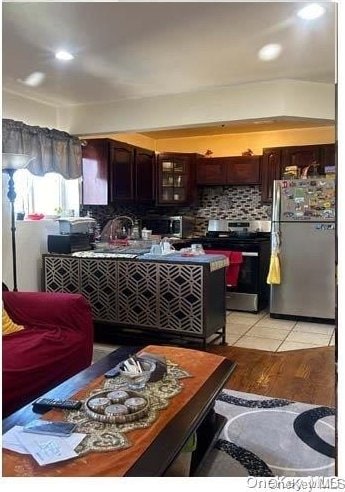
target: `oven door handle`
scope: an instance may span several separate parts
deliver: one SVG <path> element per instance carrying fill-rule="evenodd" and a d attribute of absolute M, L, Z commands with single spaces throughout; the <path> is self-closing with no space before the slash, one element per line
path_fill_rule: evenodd
<path fill-rule="evenodd" d="M 259 255 L 259 253 L 257 252 L 242 252 L 242 256 L 253 257 L 258 257 Z"/>

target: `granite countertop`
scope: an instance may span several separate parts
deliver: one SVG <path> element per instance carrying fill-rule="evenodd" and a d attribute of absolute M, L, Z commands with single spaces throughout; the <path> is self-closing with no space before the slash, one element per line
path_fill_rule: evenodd
<path fill-rule="evenodd" d="M 190 256 L 182 256 L 181 253 L 174 253 L 176 252 L 165 255 L 157 255 L 147 254 L 142 256 L 138 259 L 142 261 L 149 260 L 159 262 L 177 263 L 196 264 L 209 265 L 212 272 L 216 270 L 227 267 L 229 264 L 229 259 L 223 255 L 204 254 L 200 255 Z"/>
<path fill-rule="evenodd" d="M 175 251 L 167 254 L 156 255 L 149 253 L 140 254 L 118 253 L 98 253 L 91 251 L 85 251 L 72 253 L 72 256 L 82 258 L 94 258 L 103 259 L 107 258 L 120 259 L 128 259 L 138 261 L 147 261 L 171 263 L 201 264 L 210 266 L 211 271 L 222 268 L 224 268 L 230 264 L 228 258 L 223 255 L 206 254 L 190 256 L 184 256 L 179 252 Z"/>

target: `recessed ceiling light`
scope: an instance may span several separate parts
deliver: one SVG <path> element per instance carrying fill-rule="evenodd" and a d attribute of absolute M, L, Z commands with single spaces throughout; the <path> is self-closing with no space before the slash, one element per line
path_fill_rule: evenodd
<path fill-rule="evenodd" d="M 269 120 L 257 120 L 253 121 L 253 124 L 258 125 L 260 125 L 271 124 L 275 122 L 275 121 L 271 119 Z"/>
<path fill-rule="evenodd" d="M 20 82 L 24 83 L 24 84 L 32 87 L 36 87 L 40 85 L 42 83 L 46 76 L 44 73 L 36 71 L 27 76 L 24 80 L 20 80 Z"/>
<path fill-rule="evenodd" d="M 317 18 L 321 16 L 325 13 L 325 8 L 315 3 L 307 6 L 298 11 L 297 14 L 300 18 L 307 20 L 312 20 Z"/>
<path fill-rule="evenodd" d="M 70 60 L 74 59 L 74 56 L 70 53 L 66 51 L 62 50 L 59 51 L 55 53 L 55 57 L 60 60 L 66 61 L 70 61 Z"/>
<path fill-rule="evenodd" d="M 277 58 L 280 54 L 282 50 L 282 48 L 280 44 L 267 44 L 260 49 L 258 53 L 258 57 L 262 60 L 265 61 L 269 61 Z"/>

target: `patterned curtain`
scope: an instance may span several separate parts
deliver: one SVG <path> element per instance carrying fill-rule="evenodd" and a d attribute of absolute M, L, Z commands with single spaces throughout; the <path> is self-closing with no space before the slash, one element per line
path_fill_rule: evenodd
<path fill-rule="evenodd" d="M 33 174 L 38 176 L 42 176 L 49 172 L 55 172 L 60 174 L 67 179 L 74 179 L 80 177 L 82 173 L 82 163 L 81 141 L 76 137 L 72 136 L 65 132 L 54 129 L 43 128 L 36 126 L 30 126 L 18 121 L 7 119 L 2 119 L 2 153 L 30 154 L 35 159 L 29 164 L 27 169 Z"/>

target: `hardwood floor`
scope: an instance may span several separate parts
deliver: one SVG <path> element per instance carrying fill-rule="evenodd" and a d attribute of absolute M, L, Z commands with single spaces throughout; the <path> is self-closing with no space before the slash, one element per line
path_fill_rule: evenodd
<path fill-rule="evenodd" d="M 232 346 L 208 345 L 207 350 L 226 357 L 237 363 L 236 367 L 226 386 L 229 389 L 313 404 L 336 407 L 336 379 L 335 346 L 328 346 L 278 352 L 273 352 Z M 127 345 L 170 344 L 154 337 L 148 338 L 139 333 L 131 336 L 122 336 L 116 331 L 116 338 L 113 331 L 97 325 L 95 335 L 96 341 L 104 343 L 111 343 L 117 345 Z M 200 348 L 186 344 L 186 348 Z"/>
<path fill-rule="evenodd" d="M 238 364 L 225 387 L 229 389 L 268 396 L 333 407 L 336 405 L 336 376 L 335 353 L 334 347 L 324 347 L 282 352 L 273 352 L 230 346 L 208 346 L 208 351 L 225 356 Z"/>

